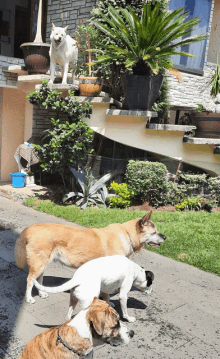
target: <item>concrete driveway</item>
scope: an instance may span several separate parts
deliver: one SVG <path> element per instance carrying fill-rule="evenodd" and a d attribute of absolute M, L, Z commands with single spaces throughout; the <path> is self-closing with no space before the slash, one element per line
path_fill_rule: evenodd
<path fill-rule="evenodd" d="M 132 260 L 154 272 L 155 280 L 152 294 L 148 296 L 136 290 L 130 291 L 128 305 L 129 314 L 137 318 L 136 323 L 130 323 L 129 327 L 135 331 L 135 335 L 127 346 L 115 347 L 106 344 L 96 347 L 94 351 L 94 358 L 125 359 L 141 358 L 139 359 L 195 359 L 200 358 L 215 359 L 220 358 L 220 278 L 216 276 L 145 250 L 133 256 Z M 14 262 L 14 243 L 21 231 L 30 224 L 47 222 L 62 223 L 69 223 L 64 220 L 28 208 L 5 198 L 0 197 L 0 301 L 0 358 L 18 358 L 27 342 L 32 338 L 51 326 L 64 323 L 70 297 L 68 293 L 52 294 L 46 299 L 42 299 L 36 296 L 36 304 L 27 304 L 24 300 L 27 273 L 17 268 Z M 69 268 L 56 264 L 51 264 L 46 271 L 43 283 L 57 285 L 63 283 L 64 279 L 71 278 L 74 271 Z M 116 309 L 120 312 L 117 294 L 111 299 L 116 305 Z"/>

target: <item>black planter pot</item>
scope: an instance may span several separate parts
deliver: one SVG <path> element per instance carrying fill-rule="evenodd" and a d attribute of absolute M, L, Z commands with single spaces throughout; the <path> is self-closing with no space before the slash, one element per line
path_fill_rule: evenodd
<path fill-rule="evenodd" d="M 122 78 L 122 82 L 124 90 L 126 107 L 130 110 L 134 109 L 137 110 L 151 110 L 151 109 L 159 94 L 160 89 L 163 81 L 163 75 L 151 76 L 129 75 L 124 75 Z"/>

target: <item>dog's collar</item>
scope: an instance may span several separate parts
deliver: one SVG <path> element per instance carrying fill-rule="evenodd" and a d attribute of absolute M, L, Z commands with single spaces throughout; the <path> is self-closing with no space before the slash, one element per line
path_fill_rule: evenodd
<path fill-rule="evenodd" d="M 70 348 L 66 342 L 61 338 L 59 330 L 61 326 L 62 325 L 60 325 L 57 330 L 57 333 L 56 346 L 58 343 L 59 342 L 69 350 L 73 352 L 73 353 L 78 355 L 79 359 L 80 358 L 92 359 L 93 357 L 93 350 L 92 348 L 90 349 L 85 353 L 79 353 L 72 348 Z"/>

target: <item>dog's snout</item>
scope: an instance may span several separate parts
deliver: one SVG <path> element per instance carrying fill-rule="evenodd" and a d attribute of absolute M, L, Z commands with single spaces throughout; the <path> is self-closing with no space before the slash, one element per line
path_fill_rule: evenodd
<path fill-rule="evenodd" d="M 135 334 L 133 330 L 130 330 L 129 335 L 132 339 L 134 335 Z"/>
<path fill-rule="evenodd" d="M 166 240 L 166 236 L 164 235 L 162 235 L 162 237 L 165 241 Z"/>

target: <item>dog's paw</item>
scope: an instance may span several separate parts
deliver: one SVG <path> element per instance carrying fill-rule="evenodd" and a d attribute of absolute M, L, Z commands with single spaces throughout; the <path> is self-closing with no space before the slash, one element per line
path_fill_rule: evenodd
<path fill-rule="evenodd" d="M 28 298 L 26 298 L 26 302 L 30 304 L 33 304 L 37 301 L 32 297 Z"/>
<path fill-rule="evenodd" d="M 136 321 L 136 319 L 137 318 L 128 316 L 123 318 L 126 319 L 128 322 L 132 323 Z"/>
<path fill-rule="evenodd" d="M 47 298 L 49 296 L 48 293 L 47 293 L 43 291 L 39 291 L 39 296 L 42 298 Z"/>

